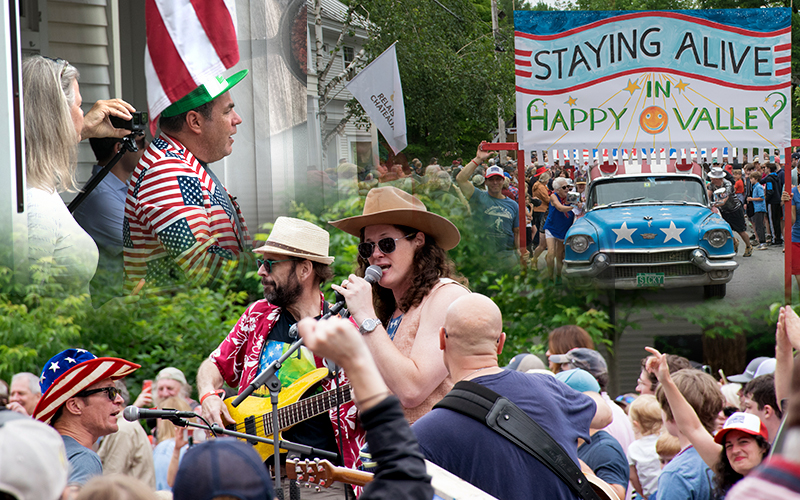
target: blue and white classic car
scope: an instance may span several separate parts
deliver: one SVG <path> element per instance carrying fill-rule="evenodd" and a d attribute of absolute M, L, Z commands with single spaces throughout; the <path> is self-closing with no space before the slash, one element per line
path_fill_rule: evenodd
<path fill-rule="evenodd" d="M 739 264 L 733 259 L 735 253 L 731 228 L 719 215 L 711 211 L 704 182 L 697 175 L 668 173 L 658 174 L 649 173 L 600 177 L 590 183 L 586 198 L 586 214 L 572 225 L 565 238 L 564 277 L 572 283 L 594 284 L 604 288 L 629 289 L 638 288 L 704 286 L 705 297 L 724 297 L 728 283 Z"/>

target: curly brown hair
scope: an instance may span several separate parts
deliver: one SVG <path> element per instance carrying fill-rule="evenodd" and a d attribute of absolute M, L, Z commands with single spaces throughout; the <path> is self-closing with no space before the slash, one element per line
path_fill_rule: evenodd
<path fill-rule="evenodd" d="M 425 244 L 417 249 L 414 256 L 411 281 L 411 285 L 399 303 L 396 302 L 392 291 L 375 283 L 373 287 L 373 303 L 377 316 L 383 324 L 387 324 L 395 310 L 399 308 L 403 313 L 420 304 L 423 299 L 430 291 L 440 278 L 450 278 L 468 287 L 468 280 L 456 271 L 455 265 L 444 250 L 437 244 L 432 236 L 423 233 L 425 237 Z M 358 255 L 356 275 L 364 277 L 366 268 L 370 265 L 368 261 Z M 422 231 L 406 226 L 393 225 L 407 236 Z M 360 242 L 364 242 L 364 232 L 362 228 Z"/>

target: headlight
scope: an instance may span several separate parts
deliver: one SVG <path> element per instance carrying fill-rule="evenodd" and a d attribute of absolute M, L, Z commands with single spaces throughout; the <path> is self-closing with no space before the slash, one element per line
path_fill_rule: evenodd
<path fill-rule="evenodd" d="M 585 252 L 593 241 L 589 236 L 583 235 L 574 235 L 569 238 L 567 243 L 571 248 L 571 249 L 577 253 L 581 253 Z"/>
<path fill-rule="evenodd" d="M 728 232 L 722 229 L 714 229 L 705 233 L 704 237 L 709 243 L 712 247 L 716 248 L 720 248 L 727 242 L 728 238 Z"/>

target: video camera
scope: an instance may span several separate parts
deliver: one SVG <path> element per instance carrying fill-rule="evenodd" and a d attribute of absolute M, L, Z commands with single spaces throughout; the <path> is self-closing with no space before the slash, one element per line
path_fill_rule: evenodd
<path fill-rule="evenodd" d="M 148 112 L 132 112 L 132 120 L 126 120 L 112 115 L 110 118 L 112 124 L 115 128 L 119 128 L 131 130 L 133 132 L 140 132 L 144 133 L 146 129 L 148 121 Z"/>

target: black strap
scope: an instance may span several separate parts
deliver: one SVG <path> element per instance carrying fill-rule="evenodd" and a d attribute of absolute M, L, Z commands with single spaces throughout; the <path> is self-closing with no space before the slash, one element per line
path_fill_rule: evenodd
<path fill-rule="evenodd" d="M 470 381 L 460 381 L 453 388 L 434 408 L 445 408 L 465 415 L 485 424 L 492 429 L 533 456 L 554 473 L 584 500 L 599 500 L 599 497 L 577 465 L 560 445 L 532 418 L 508 399 L 481 385 Z"/>

